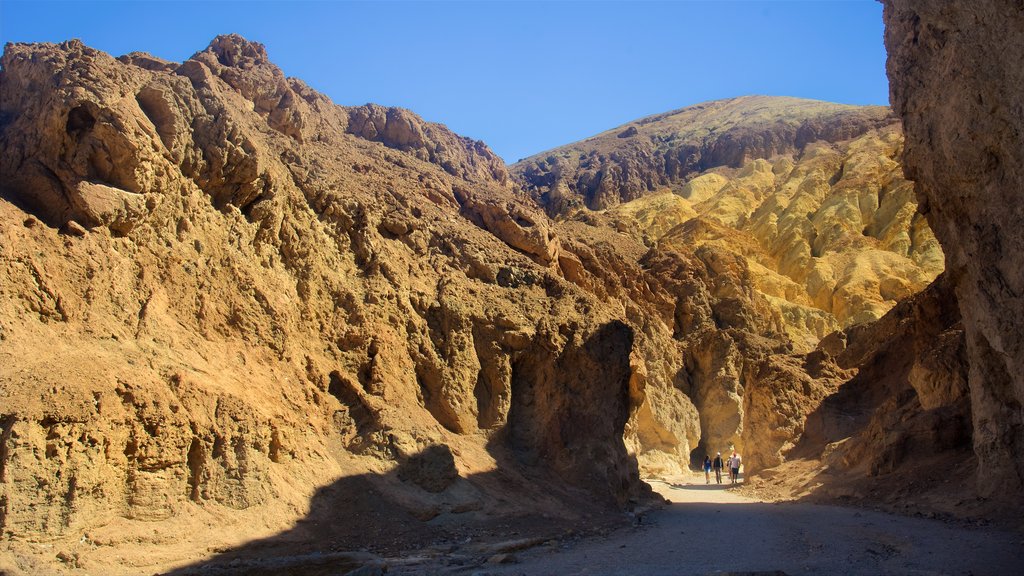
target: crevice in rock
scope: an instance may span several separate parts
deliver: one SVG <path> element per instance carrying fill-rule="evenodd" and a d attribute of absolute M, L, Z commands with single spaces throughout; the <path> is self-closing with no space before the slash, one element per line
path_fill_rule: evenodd
<path fill-rule="evenodd" d="M 342 376 L 339 371 L 332 371 L 329 375 L 328 393 L 335 397 L 347 411 L 356 428 L 356 435 L 364 437 L 372 432 L 374 428 L 375 419 L 373 414 L 363 401 L 358 392 L 350 381 Z"/>
<path fill-rule="evenodd" d="M 199 502 L 200 498 L 200 487 L 205 469 L 205 463 L 206 459 L 205 450 L 203 443 L 199 438 L 194 437 L 191 442 L 187 455 L 188 476 L 187 483 L 189 490 L 188 498 L 194 502 Z"/>
<path fill-rule="evenodd" d="M 223 458 L 227 452 L 225 451 L 226 439 L 222 435 L 216 434 L 214 440 L 211 455 L 213 459 Z"/>
<path fill-rule="evenodd" d="M 525 370 L 524 361 L 512 362 L 511 379 L 511 403 L 509 411 L 507 428 L 509 445 L 520 462 L 530 465 L 536 464 L 538 457 L 537 451 L 531 437 L 532 431 L 531 426 L 543 425 L 536 421 L 536 412 L 533 379 L 528 377 L 524 374 Z"/>
<path fill-rule="evenodd" d="M 842 162 L 837 170 L 828 181 L 829 187 L 835 186 L 842 178 L 844 174 L 845 168 L 845 162 Z"/>
<path fill-rule="evenodd" d="M 482 429 L 490 428 L 496 420 L 494 412 L 494 400 L 492 392 L 487 384 L 483 369 L 478 374 L 476 383 L 474 387 L 474 396 L 476 400 L 477 408 L 477 418 L 478 426 Z"/>
<path fill-rule="evenodd" d="M 68 134 L 78 137 L 92 130 L 96 123 L 96 118 L 93 112 L 89 110 L 86 105 L 81 105 L 74 108 L 68 113 L 68 117 L 65 128 Z"/>
<path fill-rule="evenodd" d="M 9 449 L 14 423 L 18 420 L 14 414 L 6 414 L 0 417 L 0 482 L 7 482 L 6 472 L 8 460 L 10 456 Z M 0 522 L 0 527 L 4 526 L 1 520 Z M 1 512 L 4 507 L 0 507 Z"/>

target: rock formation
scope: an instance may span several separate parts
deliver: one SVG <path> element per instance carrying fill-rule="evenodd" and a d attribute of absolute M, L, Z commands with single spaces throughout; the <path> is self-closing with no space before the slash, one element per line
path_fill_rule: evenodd
<path fill-rule="evenodd" d="M 687 246 L 716 245 L 750 262 L 750 283 L 771 302 L 775 321 L 802 352 L 810 351 L 821 338 L 838 329 L 878 319 L 899 300 L 922 290 L 942 269 L 942 253 L 924 218 L 917 213 L 911 184 L 903 178 L 898 158 L 903 146 L 899 123 L 882 109 L 848 107 L 791 98 L 748 97 L 709 103 L 641 120 L 632 125 L 641 127 L 625 141 L 615 136 L 618 129 L 525 160 L 511 168 L 533 197 L 550 212 L 566 214 L 564 202 L 553 199 L 554 191 L 566 189 L 588 198 L 583 180 L 622 173 L 601 185 L 614 201 L 606 212 L 616 230 L 629 231 L 648 244 Z M 688 145 L 703 151 L 687 170 L 678 171 L 665 159 Z M 617 163 L 626 156 L 631 167 L 647 148 L 665 146 L 672 152 L 649 157 L 643 168 L 616 169 Z"/>
<path fill-rule="evenodd" d="M 964 331 L 949 275 L 943 274 L 923 292 L 902 301 L 877 322 L 855 326 L 821 341 L 817 358 L 829 358 L 848 375 L 810 410 L 806 410 L 805 428 L 789 438 L 792 443 L 791 461 L 761 476 L 791 495 L 889 504 L 900 510 L 930 509 L 952 514 L 977 512 L 962 504 L 972 499 L 973 490 L 962 485 L 972 472 L 970 411 Z M 788 394 L 783 386 L 767 384 L 768 390 L 755 396 L 772 411 Z"/>
<path fill-rule="evenodd" d="M 632 200 L 662 188 L 681 185 L 703 172 L 716 167 L 740 168 L 750 161 L 800 152 L 807 144 L 818 141 L 835 142 L 844 141 L 895 122 L 889 110 L 883 107 L 857 107 L 793 98 L 749 96 L 711 102 L 644 118 L 584 140 L 521 160 L 512 169 L 524 182 L 524 189 L 553 215 L 570 213 L 581 208 L 599 210 Z"/>
<path fill-rule="evenodd" d="M 678 387 L 694 402 L 700 424 L 695 453 L 738 448 L 747 453 L 747 471 L 753 473 L 782 463 L 802 435 L 805 417 L 856 373 L 856 364 L 836 365 L 837 349 L 819 350 L 819 341 L 845 337 L 841 331 L 879 319 L 899 301 L 924 289 L 942 269 L 942 253 L 924 218 L 917 213 L 912 184 L 903 177 L 899 159 L 903 141 L 899 121 L 882 109 L 849 107 L 789 98 L 748 97 L 708 103 L 654 117 L 524 160 L 510 169 L 529 197 L 558 218 L 563 253 L 573 253 L 573 240 L 586 238 L 579 225 L 625 234 L 647 249 L 638 272 L 649 292 L 627 294 L 635 304 L 650 302 L 672 328 L 672 340 L 684 362 Z M 665 156 L 646 153 L 661 146 L 678 154 L 686 142 L 700 152 L 685 171 L 675 170 Z M 593 211 L 591 201 L 565 202 L 566 197 L 592 198 L 582 183 L 614 175 L 600 181 L 610 207 Z M 643 470 L 658 471 L 657 441 L 637 444 Z M 675 304 L 670 317 L 650 298 L 662 289 Z M 593 285 L 568 272 L 565 277 L 587 287 Z M 601 253 L 604 263 L 615 258 L 613 250 Z M 583 242 L 591 247 L 600 243 L 592 236 Z"/>
<path fill-rule="evenodd" d="M 858 370 L 855 377 L 843 383 L 807 416 L 803 435 L 789 455 L 799 457 L 763 474 L 759 487 L 780 487 L 783 494 L 887 504 L 898 510 L 993 518 L 1020 526 L 1022 471 L 1020 455 L 1022 443 L 1020 318 L 1022 220 L 1018 199 L 1024 185 L 1021 175 L 1021 59 L 1024 55 L 1024 11 L 992 2 L 956 6 L 913 1 L 885 1 L 886 40 L 892 103 L 906 130 L 903 170 L 914 183 L 918 204 L 945 252 L 946 271 L 926 290 L 898 304 L 876 323 L 850 327 L 823 340 L 818 347 L 841 367 Z M 768 393 L 768 401 L 779 399 L 779 393 Z"/>
<path fill-rule="evenodd" d="M 993 1 L 951 5 L 914 1 L 890 0 L 885 2 L 887 64 L 893 108 L 904 120 L 907 137 L 904 159 L 907 176 L 914 180 L 919 202 L 946 253 L 946 267 L 956 290 L 966 338 L 975 452 L 984 474 L 978 476 L 980 490 L 988 497 L 1021 492 L 1024 476 L 1024 346 L 1021 338 L 1024 285 L 1024 207 L 1020 206 L 1024 182 L 1024 100 L 1020 88 L 1024 83 L 1024 9 Z"/>
<path fill-rule="evenodd" d="M 359 474 L 379 499 L 417 521 L 460 515 L 577 517 L 635 503 L 647 494 L 624 442 L 624 429 L 645 402 L 640 357 L 657 356 L 615 308 L 561 277 L 552 266 L 560 252 L 543 216 L 511 195 L 505 166 L 487 147 L 400 109 L 339 107 L 270 64 L 261 45 L 225 35 L 181 65 L 136 53 L 116 59 L 80 43 L 8 45 L 2 58 L 0 142 L 3 197 L 0 206 L 0 528 L 12 562 L 28 572 L 53 570 L 51 562 L 95 572 L 136 571 L 204 554 L 207 549 L 278 531 L 306 513 L 314 490 Z M 362 547 L 373 526 L 345 525 L 341 544 Z M 120 565 L 110 549 L 128 552 L 142 538 L 148 551 Z M 55 542 L 58 550 L 41 556 L 31 550 L 39 538 Z"/>
<path fill-rule="evenodd" d="M 27 572 L 60 568 L 102 572 L 155 570 L 248 540 L 275 535 L 305 515 L 287 538 L 325 539 L 340 547 L 404 546 L 461 525 L 492 526 L 532 517 L 553 525 L 637 504 L 648 494 L 638 475 L 676 473 L 705 452 L 736 447 L 744 453 L 748 473 L 773 479 L 772 468 L 805 456 L 842 474 L 888 479 L 908 453 L 936 454 L 936 467 L 962 456 L 972 439 L 979 463 L 999 469 L 999 483 L 1014 478 L 1021 417 L 1012 320 L 999 312 L 1015 303 L 1013 211 L 977 203 L 980 190 L 1007 199 L 1020 187 L 1009 131 L 984 132 L 994 171 L 978 170 L 975 156 L 934 161 L 922 148 L 941 136 L 953 150 L 960 124 L 940 125 L 917 89 L 934 79 L 915 76 L 893 94 L 907 127 L 907 174 L 919 181 L 916 202 L 899 162 L 904 144 L 900 123 L 886 110 L 760 96 L 713 102 L 641 120 L 507 168 L 486 146 L 396 108 L 338 106 L 273 65 L 262 46 L 231 34 L 180 64 L 135 52 L 116 59 L 76 42 L 7 46 L 0 77 L 0 523 L 7 561 Z M 889 5 L 890 75 L 911 75 L 919 37 L 940 57 L 951 12 L 929 8 L 919 20 Z M 1015 93 L 996 90 L 995 108 L 1012 128 Z M 942 271 L 943 257 L 927 223 L 938 229 L 949 271 L 918 295 Z M 1001 254 L 998 267 L 985 267 L 981 254 Z M 43 555 L 32 546 L 43 539 L 55 548 Z M 141 551 L 132 565 L 111 559 Z"/>

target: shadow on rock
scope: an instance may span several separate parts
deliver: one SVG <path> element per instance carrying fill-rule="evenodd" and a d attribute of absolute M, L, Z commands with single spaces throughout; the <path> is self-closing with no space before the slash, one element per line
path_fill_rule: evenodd
<path fill-rule="evenodd" d="M 376 574 L 398 566 L 442 559 L 444 563 L 469 566 L 482 564 L 496 554 L 529 547 L 570 534 L 591 531 L 606 531 L 628 522 L 628 516 L 605 500 L 596 500 L 591 492 L 562 484 L 545 470 L 525 470 L 499 467 L 491 472 L 460 477 L 451 450 L 447 445 L 433 445 L 405 459 L 389 474 L 365 474 L 343 478 L 318 490 L 311 501 L 309 514 L 287 531 L 221 552 L 209 559 L 166 573 L 167 576 L 264 574 L 309 576 L 347 574 Z M 498 461 L 513 462 L 516 455 L 494 440 L 488 445 Z"/>
<path fill-rule="evenodd" d="M 493 470 L 461 477 L 452 448 L 441 443 L 428 446 L 416 454 L 396 453 L 396 467 L 385 474 L 364 474 L 342 478 L 318 490 L 310 502 L 309 513 L 290 530 L 225 551 L 208 560 L 170 572 L 172 576 L 232 574 L 345 574 L 357 569 L 368 575 L 387 566 L 439 560 L 449 564 L 471 566 L 486 562 L 490 557 L 555 539 L 571 531 L 575 534 L 606 530 L 629 521 L 622 510 L 654 504 L 659 501 L 639 478 L 636 459 L 627 452 L 622 436 L 630 408 L 629 385 L 633 331 L 622 322 L 610 322 L 587 336 L 575 335 L 579 343 L 549 356 L 525 356 L 512 365 L 511 409 L 506 426 L 491 432 L 485 448 L 496 464 Z"/>

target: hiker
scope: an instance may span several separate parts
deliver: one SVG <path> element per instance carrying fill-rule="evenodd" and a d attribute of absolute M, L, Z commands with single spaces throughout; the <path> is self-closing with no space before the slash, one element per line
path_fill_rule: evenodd
<path fill-rule="evenodd" d="M 716 458 L 714 460 L 712 466 L 715 472 L 716 480 L 718 484 L 722 484 L 722 478 L 721 473 L 723 466 L 723 462 L 721 456 L 721 452 L 717 452 Z"/>
<path fill-rule="evenodd" d="M 741 455 L 735 452 L 730 460 L 730 474 L 732 478 L 732 481 L 734 484 L 738 482 L 739 476 L 739 471 L 741 464 Z"/>
<path fill-rule="evenodd" d="M 706 455 L 703 464 L 704 473 L 705 471 L 706 484 L 710 484 L 710 472 L 712 468 L 712 462 L 709 455 Z"/>

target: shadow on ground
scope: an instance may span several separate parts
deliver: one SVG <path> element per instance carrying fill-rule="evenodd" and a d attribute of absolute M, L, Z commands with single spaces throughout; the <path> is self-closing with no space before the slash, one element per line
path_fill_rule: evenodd
<path fill-rule="evenodd" d="M 362 474 L 344 478 L 318 490 L 311 501 L 309 514 L 287 531 L 220 552 L 209 559 L 165 573 L 169 576 L 206 575 L 282 575 L 303 576 L 340 575 L 359 569 L 368 574 L 380 573 L 386 565 L 423 562 L 444 557 L 446 562 L 469 566 L 482 564 L 494 555 L 519 549 L 572 534 L 605 532 L 629 523 L 629 517 L 612 502 L 587 491 L 558 483 L 550 472 L 500 464 L 494 471 L 465 478 L 458 476 L 453 455 L 446 445 L 434 445 L 407 459 L 388 474 Z M 494 447 L 502 461 L 515 455 Z"/>

